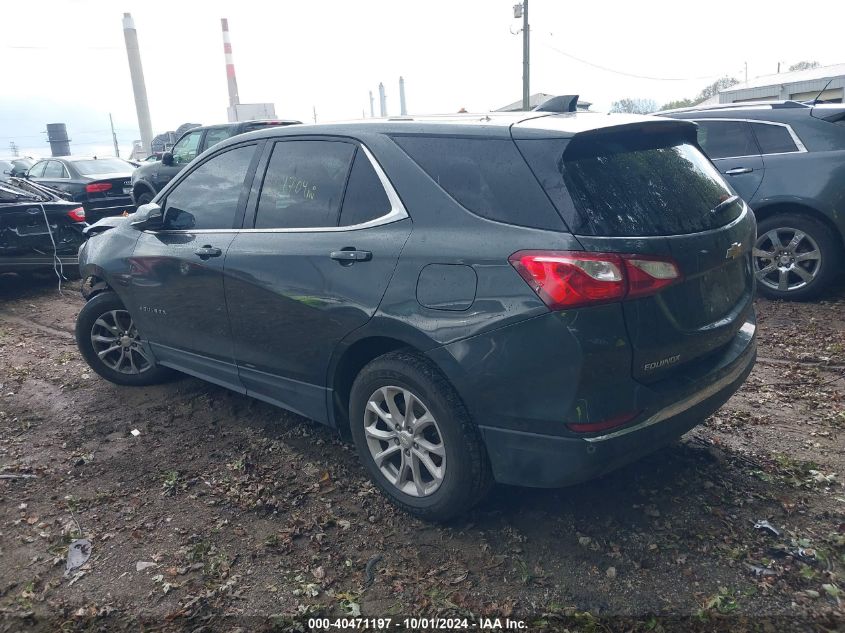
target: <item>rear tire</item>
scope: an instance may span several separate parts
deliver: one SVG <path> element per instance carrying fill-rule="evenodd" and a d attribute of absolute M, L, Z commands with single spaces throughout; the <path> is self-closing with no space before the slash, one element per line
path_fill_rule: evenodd
<path fill-rule="evenodd" d="M 753 263 L 758 288 L 761 294 L 771 299 L 792 300 L 800 301 L 815 298 L 830 284 L 838 272 L 842 254 L 838 241 L 830 229 L 815 218 L 800 213 L 783 213 L 768 217 L 758 222 L 758 235 L 753 254 Z"/>
<path fill-rule="evenodd" d="M 485 497 L 493 483 L 489 461 L 478 431 L 453 387 L 432 363 L 413 353 L 398 350 L 377 358 L 362 369 L 351 388 L 349 416 L 352 434 L 360 459 L 372 480 L 391 502 L 408 513 L 427 520 L 446 521 L 466 511 Z M 412 403 L 409 415 L 406 405 L 408 400 Z M 377 459 L 378 454 L 390 456 Z"/>
<path fill-rule="evenodd" d="M 115 292 L 104 292 L 95 296 L 85 304 L 77 318 L 75 335 L 78 347 L 84 359 L 95 372 L 107 380 L 116 384 L 128 386 L 144 386 L 163 382 L 172 376 L 174 372 L 167 368 L 157 365 L 149 350 L 142 343 L 131 317 Z"/>

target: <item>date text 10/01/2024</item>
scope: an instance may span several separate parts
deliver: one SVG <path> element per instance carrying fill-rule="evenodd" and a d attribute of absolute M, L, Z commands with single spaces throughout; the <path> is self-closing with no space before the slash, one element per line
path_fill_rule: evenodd
<path fill-rule="evenodd" d="M 487 631 L 506 630 L 527 630 L 527 624 L 522 620 L 512 620 L 508 618 L 481 618 L 476 621 L 472 621 L 466 618 L 429 618 L 425 617 L 387 618 L 372 618 L 358 617 L 356 618 L 309 618 L 308 623 L 309 630 L 339 630 L 372 629 L 383 631 L 392 629 L 409 630 L 441 630 L 448 631 L 471 630 Z"/>

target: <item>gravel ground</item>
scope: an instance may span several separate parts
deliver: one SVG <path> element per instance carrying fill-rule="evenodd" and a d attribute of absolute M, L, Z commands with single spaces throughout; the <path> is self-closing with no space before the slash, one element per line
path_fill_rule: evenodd
<path fill-rule="evenodd" d="M 786 304 L 758 300 L 760 360 L 745 386 L 721 410 L 675 444 L 629 467 L 582 486 L 553 491 L 498 487 L 487 502 L 450 526 L 429 525 L 394 510 L 366 479 L 354 453 L 329 430 L 278 409 L 188 377 L 150 388 L 121 388 L 103 381 L 82 362 L 70 333 L 82 300 L 74 283 L 60 296 L 52 282 L 34 283 L 0 275 L 0 474 L 0 510 L 0 631 L 195 630 L 306 630 L 309 617 L 390 617 L 392 630 L 402 630 L 404 616 L 466 617 L 471 631 L 482 617 L 522 620 L 528 630 L 644 631 L 677 630 L 842 630 L 845 625 L 845 467 L 845 284 L 816 303 Z M 80 537 L 91 540 L 90 559 L 65 576 L 68 545 Z M 778 532 L 754 526 L 763 519 Z"/>

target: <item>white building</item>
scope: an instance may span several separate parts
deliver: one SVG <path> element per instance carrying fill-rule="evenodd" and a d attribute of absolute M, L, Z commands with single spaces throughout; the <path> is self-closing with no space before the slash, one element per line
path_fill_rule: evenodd
<path fill-rule="evenodd" d="M 845 96 L 845 64 L 837 64 L 805 70 L 794 71 L 762 76 L 735 85 L 719 92 L 719 103 L 730 103 L 744 101 L 773 100 L 785 100 L 808 101 L 818 97 L 820 101 L 832 103 L 842 103 Z"/>

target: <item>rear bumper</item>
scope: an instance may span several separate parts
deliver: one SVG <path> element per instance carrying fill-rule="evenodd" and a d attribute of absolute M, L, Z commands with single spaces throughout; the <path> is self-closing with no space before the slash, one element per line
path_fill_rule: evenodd
<path fill-rule="evenodd" d="M 605 434 L 588 437 L 565 437 L 524 432 L 507 429 L 479 426 L 492 466 L 495 479 L 501 483 L 534 487 L 561 487 L 592 479 L 636 460 L 675 440 L 722 406 L 740 387 L 753 368 L 756 358 L 756 327 L 753 318 L 746 323 L 726 350 L 721 363 L 708 374 L 697 379 L 695 384 L 672 394 L 663 394 L 660 405 L 642 415 L 630 424 Z"/>

